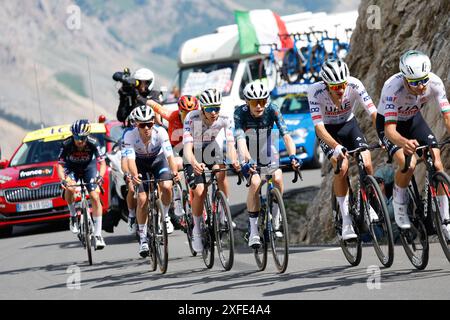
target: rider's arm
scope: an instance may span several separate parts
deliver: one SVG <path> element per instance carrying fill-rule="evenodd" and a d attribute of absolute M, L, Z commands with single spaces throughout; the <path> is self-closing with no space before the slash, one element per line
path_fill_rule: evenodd
<path fill-rule="evenodd" d="M 183 155 L 190 165 L 191 164 L 193 167 L 196 162 L 195 156 L 193 152 L 193 146 L 194 146 L 192 142 L 191 142 L 184 144 L 183 151 Z"/>
<path fill-rule="evenodd" d="M 61 181 L 65 180 L 65 174 L 63 166 L 60 164 L 58 164 L 57 167 L 57 172 L 58 176 Z"/>
<path fill-rule="evenodd" d="M 365 88 L 361 81 L 355 78 L 353 78 L 353 84 L 356 91 L 357 96 L 356 98 L 364 107 L 368 115 L 370 115 L 374 127 L 376 130 L 376 123 L 377 109 L 372 99 Z"/>
<path fill-rule="evenodd" d="M 447 131 L 450 135 L 450 112 L 449 112 L 445 114 L 444 115 L 444 122 L 447 129 Z"/>
<path fill-rule="evenodd" d="M 103 160 L 98 163 L 100 163 L 100 167 L 99 172 L 100 177 L 104 177 L 106 171 L 107 165 L 106 167 L 106 162 L 107 161 Z"/>
<path fill-rule="evenodd" d="M 441 79 L 439 78 L 433 80 L 433 84 L 432 88 L 437 98 L 438 105 L 439 103 L 440 110 L 443 116 L 445 125 L 448 133 L 450 133 L 450 104 L 447 98 L 445 87 Z"/>
<path fill-rule="evenodd" d="M 283 139 L 285 143 L 286 149 L 288 153 L 289 156 L 294 155 L 296 155 L 296 147 L 294 142 L 292 138 L 289 134 L 285 134 L 283 137 Z"/>
<path fill-rule="evenodd" d="M 385 134 L 388 139 L 395 144 L 402 147 L 407 143 L 408 143 L 408 139 L 405 138 L 401 135 L 400 135 L 396 129 L 397 125 L 396 123 L 391 123 L 385 122 Z"/>
<path fill-rule="evenodd" d="M 154 100 L 151 99 L 147 101 L 147 106 L 150 106 L 154 111 L 154 112 L 158 114 L 163 118 L 168 121 L 170 121 L 169 117 L 170 119 L 171 112 L 169 111 Z"/>
<path fill-rule="evenodd" d="M 246 140 L 245 132 L 243 127 L 242 124 L 242 120 L 243 114 L 242 116 L 241 108 L 236 108 L 235 112 L 234 113 L 234 121 L 235 127 L 234 134 L 237 144 L 237 151 L 239 158 L 240 162 L 247 162 L 251 160 L 251 156 L 247 147 Z"/>
<path fill-rule="evenodd" d="M 315 130 L 316 134 L 319 138 L 325 142 L 325 144 L 329 146 L 330 148 L 335 149 L 339 144 L 329 133 L 326 129 L 324 124 L 323 123 L 321 124 L 315 125 Z"/>

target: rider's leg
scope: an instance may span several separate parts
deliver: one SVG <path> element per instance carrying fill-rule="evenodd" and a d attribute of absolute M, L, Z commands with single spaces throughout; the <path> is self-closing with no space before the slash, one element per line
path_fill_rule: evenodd
<path fill-rule="evenodd" d="M 144 188 L 141 188 L 140 192 L 138 193 L 137 206 L 137 219 L 139 231 L 140 238 L 141 242 L 147 242 L 147 226 L 148 212 L 147 214 L 148 206 L 147 197 L 148 197 L 147 193 L 144 190 Z"/>
<path fill-rule="evenodd" d="M 137 202 L 135 198 L 134 197 L 134 187 L 133 183 L 130 182 L 128 185 L 128 191 L 126 199 L 129 215 L 130 218 L 136 218 L 136 212 Z"/>
<path fill-rule="evenodd" d="M 215 174 L 217 179 L 219 190 L 220 190 L 224 193 L 227 199 L 229 198 L 229 185 L 226 172 L 219 172 Z M 225 165 L 215 165 L 211 168 L 214 170 L 215 169 L 221 169 L 225 168 Z"/>
<path fill-rule="evenodd" d="M 101 236 L 102 226 L 102 205 L 100 199 L 99 193 L 95 190 L 94 190 L 89 193 L 91 201 L 92 207 L 92 214 L 94 225 L 94 236 Z"/>
<path fill-rule="evenodd" d="M 169 234 L 173 232 L 174 231 L 174 227 L 170 219 L 169 215 L 169 211 L 172 200 L 172 196 L 173 184 L 172 180 L 166 180 L 168 181 L 163 181 L 159 183 L 159 186 L 161 194 L 161 199 L 163 206 L 164 213 L 163 213 L 166 221 L 166 225 L 167 231 Z"/>
<path fill-rule="evenodd" d="M 400 228 L 405 229 L 410 228 L 410 222 L 409 218 L 407 214 L 408 197 L 408 193 L 407 188 L 410 182 L 414 172 L 416 164 L 416 157 L 414 156 L 412 157 L 410 165 L 406 173 L 401 173 L 404 168 L 406 159 L 402 149 L 398 149 L 395 153 L 393 157 L 395 162 L 398 166 L 395 176 L 394 182 L 393 197 L 393 202 L 395 218 L 396 223 Z"/>
<path fill-rule="evenodd" d="M 353 229 L 351 217 L 349 211 L 349 204 L 348 185 L 347 181 L 348 169 L 348 159 L 345 157 L 342 162 L 342 164 L 340 172 L 334 176 L 333 186 L 335 195 L 338 202 L 342 218 L 342 236 L 344 240 L 352 239 L 357 237 Z M 337 162 L 336 158 L 332 157 L 331 160 L 333 166 L 333 170 L 335 170 L 337 166 Z"/>
<path fill-rule="evenodd" d="M 366 171 L 368 174 L 373 176 L 374 174 L 374 172 L 371 159 L 371 155 L 370 151 L 367 150 L 360 153 L 363 159 L 364 164 Z M 369 204 L 369 210 L 370 220 L 373 222 L 378 221 L 379 218 L 377 214 L 373 208 Z"/>
<path fill-rule="evenodd" d="M 258 218 L 261 208 L 259 194 L 259 188 L 261 181 L 260 175 L 255 174 L 252 177 L 251 183 L 248 191 L 247 200 L 247 208 L 249 216 L 250 229 L 249 242 L 249 246 L 260 245 L 260 242 L 258 228 Z"/>

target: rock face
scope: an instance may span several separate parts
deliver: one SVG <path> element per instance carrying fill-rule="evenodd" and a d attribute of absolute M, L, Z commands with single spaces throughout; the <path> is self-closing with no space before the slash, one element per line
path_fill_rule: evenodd
<path fill-rule="evenodd" d="M 420 50 L 429 55 L 432 62 L 432 71 L 438 75 L 444 82 L 448 93 L 450 89 L 450 60 L 448 54 L 450 50 L 450 1 L 444 0 L 419 1 L 399 0 L 389 1 L 373 0 L 362 0 L 359 10 L 359 19 L 351 40 L 351 52 L 346 59 L 352 75 L 360 78 L 377 106 L 384 82 L 392 75 L 399 72 L 398 65 L 401 54 L 410 49 Z M 330 199 L 333 175 L 331 171 L 331 165 L 327 162 L 322 170 L 325 176 L 322 183 L 321 188 L 307 212 L 308 225 L 305 243 L 321 243 L 331 241 L 335 238 L 331 217 Z M 423 115 L 437 137 L 438 141 L 447 136 L 444 124 L 437 106 L 429 105 L 422 110 Z M 375 143 L 378 139 L 363 108 L 358 108 L 356 115 L 362 129 L 370 143 Z M 386 154 L 382 152 L 373 152 L 372 156 L 375 168 L 386 161 Z M 450 153 L 448 147 L 443 153 L 442 158 L 447 171 L 450 172 Z M 424 169 L 421 165 L 416 173 L 420 177 L 424 175 Z M 376 17 L 379 12 L 379 19 L 378 30 Z M 355 167 L 351 175 L 356 175 Z"/>

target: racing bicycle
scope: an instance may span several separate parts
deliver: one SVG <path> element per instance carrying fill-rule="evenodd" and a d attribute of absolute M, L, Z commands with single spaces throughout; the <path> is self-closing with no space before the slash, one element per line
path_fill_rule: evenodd
<path fill-rule="evenodd" d="M 257 166 L 256 171 L 261 177 L 261 182 L 258 188 L 258 192 L 260 200 L 261 206 L 260 212 L 258 218 L 258 228 L 261 245 L 252 247 L 257 266 L 259 271 L 265 270 L 267 263 L 268 244 L 270 243 L 275 264 L 279 273 L 284 273 L 288 267 L 289 249 L 289 232 L 286 212 L 282 195 L 278 188 L 275 187 L 272 175 L 278 169 L 291 168 L 291 165 L 277 166 L 272 166 Z M 299 166 L 295 171 L 295 176 L 292 182 L 296 183 L 299 177 L 303 181 Z M 254 174 L 251 173 L 245 186 L 250 187 L 252 178 Z M 274 220 L 276 217 L 272 211 L 279 209 L 278 218 L 278 222 Z M 266 194 L 263 197 L 262 187 L 267 184 Z M 248 242 L 249 230 L 244 237 Z M 242 178 L 242 172 L 239 176 L 240 181 Z"/>
<path fill-rule="evenodd" d="M 345 153 L 353 157 L 357 162 L 359 173 L 359 185 L 355 193 L 351 186 L 349 175 L 347 175 L 347 181 L 349 189 L 349 211 L 357 238 L 348 240 L 342 239 L 342 215 L 334 191 L 332 193 L 332 210 L 335 229 L 342 250 L 348 262 L 353 266 L 359 265 L 362 255 L 362 248 L 361 237 L 364 233 L 368 233 L 371 237 L 374 248 L 378 258 L 385 267 L 390 267 L 394 259 L 394 246 L 392 229 L 389 215 L 385 200 L 378 183 L 375 178 L 366 171 L 361 153 L 367 150 L 372 151 L 382 147 L 378 145 L 361 147 L 351 151 L 345 150 Z M 343 159 L 341 157 L 338 161 L 335 174 L 339 174 L 341 169 Z M 370 217 L 370 209 L 372 208 L 379 218 L 373 221 Z"/>

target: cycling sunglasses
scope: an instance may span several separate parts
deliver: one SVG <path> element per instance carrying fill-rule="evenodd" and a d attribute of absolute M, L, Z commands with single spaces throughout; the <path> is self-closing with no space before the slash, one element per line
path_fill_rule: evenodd
<path fill-rule="evenodd" d="M 145 123 L 142 123 L 138 124 L 138 127 L 142 129 L 148 128 L 151 129 L 153 127 L 154 123 L 155 122 L 149 122 Z"/>
<path fill-rule="evenodd" d="M 408 84 L 413 87 L 416 87 L 420 85 L 426 86 L 429 82 L 430 80 L 429 76 L 427 76 L 421 79 L 407 79 Z"/>
<path fill-rule="evenodd" d="M 329 84 L 328 87 L 331 91 L 334 91 L 345 90 L 348 84 L 347 82 L 343 82 L 345 83 L 335 84 Z"/>
<path fill-rule="evenodd" d="M 83 142 L 87 140 L 88 136 L 75 136 L 74 134 L 73 138 L 74 136 L 74 140 L 78 141 Z"/>
<path fill-rule="evenodd" d="M 267 99 L 256 99 L 254 100 L 249 100 L 249 105 L 253 107 L 255 107 L 259 105 L 263 107 L 267 104 Z"/>
<path fill-rule="evenodd" d="M 207 113 L 212 113 L 214 112 L 219 113 L 221 108 L 220 106 L 214 106 L 212 107 L 204 107 L 203 110 Z"/>

